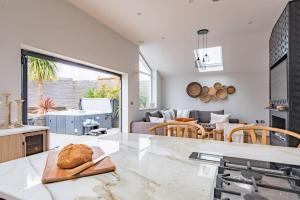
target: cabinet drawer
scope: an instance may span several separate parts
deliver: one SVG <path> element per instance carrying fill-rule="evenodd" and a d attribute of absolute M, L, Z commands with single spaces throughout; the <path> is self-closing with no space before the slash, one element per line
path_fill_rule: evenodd
<path fill-rule="evenodd" d="M 75 134 L 75 117 L 73 116 L 66 116 L 66 134 Z"/>
<path fill-rule="evenodd" d="M 94 120 L 98 122 L 99 123 L 101 128 L 109 128 L 107 129 L 111 128 L 112 124 L 112 115 L 110 114 L 103 114 L 99 115 L 96 115 Z"/>
<path fill-rule="evenodd" d="M 23 137 L 21 134 L 15 134 L 17 135 L 1 136 L 0 139 L 0 163 L 19 158 L 23 157 L 24 152 Z"/>
<path fill-rule="evenodd" d="M 81 117 L 79 116 L 75 116 L 74 119 L 74 124 L 75 122 L 74 127 L 74 134 L 78 135 L 82 135 L 83 133 L 83 125 L 81 119 Z"/>
<path fill-rule="evenodd" d="M 103 128 L 108 128 L 109 130 L 112 126 L 112 115 L 110 114 L 106 114 L 104 115 Z"/>
<path fill-rule="evenodd" d="M 55 133 L 57 132 L 57 120 L 56 116 L 53 116 L 49 115 L 47 116 L 46 117 L 46 127 L 47 125 L 50 129 L 50 132 Z"/>
<path fill-rule="evenodd" d="M 66 116 L 57 116 L 57 133 L 64 134 L 66 133 Z"/>
<path fill-rule="evenodd" d="M 94 118 L 94 120 L 100 124 L 100 127 L 104 121 L 104 117 L 105 118 L 103 114 L 98 114 L 100 115 L 95 115 Z"/>
<path fill-rule="evenodd" d="M 49 139 L 48 130 L 43 130 L 31 132 L 27 132 L 22 134 L 17 134 L 4 136 L 0 136 L 0 163 L 3 162 L 20 158 L 29 155 L 46 151 L 49 149 Z"/>

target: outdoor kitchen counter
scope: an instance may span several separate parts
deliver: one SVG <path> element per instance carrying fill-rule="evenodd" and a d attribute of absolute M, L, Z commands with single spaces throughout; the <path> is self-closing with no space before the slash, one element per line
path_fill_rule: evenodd
<path fill-rule="evenodd" d="M 103 136 L 84 143 L 101 147 L 105 152 L 111 154 L 111 157 L 117 168 L 116 172 L 99 175 L 45 185 L 41 184 L 41 179 L 47 156 L 47 152 L 42 153 L 28 157 L 0 164 L 0 197 L 7 199 L 22 199 L 35 200 L 60 199 L 64 200 L 75 199 L 104 199 L 109 200 L 116 199 L 120 200 L 167 199 L 173 200 L 178 199 L 198 200 L 201 199 L 205 200 L 212 199 L 213 191 L 217 169 L 217 164 L 203 161 L 194 161 L 187 159 L 191 152 L 195 151 L 260 160 L 292 164 L 300 164 L 300 150 L 295 148 L 275 147 L 263 145 L 258 145 L 231 143 L 203 140 L 198 140 L 183 138 L 172 138 L 139 134 L 123 134 L 121 138 L 120 135 Z"/>
<path fill-rule="evenodd" d="M 76 116 L 80 116 L 100 114 L 108 114 L 112 112 L 100 111 L 92 111 L 76 110 L 69 110 L 67 111 L 63 111 L 49 112 L 45 114 L 48 115 L 55 115 Z"/>

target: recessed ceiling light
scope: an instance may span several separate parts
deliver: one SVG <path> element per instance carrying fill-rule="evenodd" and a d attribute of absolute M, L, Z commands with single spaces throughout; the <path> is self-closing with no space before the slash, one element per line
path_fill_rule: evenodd
<path fill-rule="evenodd" d="M 248 24 L 250 25 L 254 23 L 253 21 L 249 21 Z"/>
<path fill-rule="evenodd" d="M 137 12 L 138 17 L 139 16 L 143 14 L 141 12 Z"/>
<path fill-rule="evenodd" d="M 221 0 L 212 0 L 213 2 L 217 2 Z"/>
<path fill-rule="evenodd" d="M 162 39 L 164 39 L 162 40 L 166 39 L 163 35 L 161 38 Z"/>
<path fill-rule="evenodd" d="M 188 3 L 193 3 L 195 1 L 193 0 L 188 0 Z"/>

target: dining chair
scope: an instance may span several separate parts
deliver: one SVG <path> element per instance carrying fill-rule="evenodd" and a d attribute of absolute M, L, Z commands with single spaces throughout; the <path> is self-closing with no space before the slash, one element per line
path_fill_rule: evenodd
<path fill-rule="evenodd" d="M 257 126 L 253 125 L 255 126 L 247 126 L 239 127 L 232 129 L 227 138 L 228 138 L 228 141 L 231 142 L 233 141 L 233 134 L 239 131 L 247 131 L 250 136 L 251 140 L 252 143 L 255 144 L 257 143 L 257 131 L 260 131 L 261 133 L 261 144 L 265 144 L 264 145 L 268 144 L 267 140 L 268 136 L 268 133 L 274 132 L 294 137 L 300 140 L 300 134 L 298 133 L 283 129 L 276 128 L 264 126 Z M 298 148 L 300 148 L 300 144 L 299 143 Z"/>
<path fill-rule="evenodd" d="M 149 130 L 150 132 L 156 134 L 154 135 L 158 135 L 158 129 L 164 128 L 163 129 L 163 135 L 166 136 L 182 137 L 191 138 L 202 138 L 205 132 L 204 128 L 202 126 L 195 123 L 183 122 L 165 122 L 167 123 L 162 123 L 150 128 Z"/>

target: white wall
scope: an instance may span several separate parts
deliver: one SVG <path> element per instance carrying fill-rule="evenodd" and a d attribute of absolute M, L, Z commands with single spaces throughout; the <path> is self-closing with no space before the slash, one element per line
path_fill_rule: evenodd
<path fill-rule="evenodd" d="M 233 118 L 237 118 L 245 122 L 255 122 L 255 119 L 268 121 L 268 112 L 265 108 L 268 104 L 268 78 L 267 80 L 268 74 L 266 70 L 258 72 L 219 74 L 202 74 L 200 75 L 196 74 L 188 76 L 175 77 L 167 77 L 163 79 L 162 88 L 164 92 L 163 99 L 163 104 L 165 108 L 180 108 L 204 110 L 208 111 L 215 110 L 220 110 L 224 109 L 226 113 L 230 113 Z M 202 85 L 212 86 L 216 82 L 220 82 L 225 85 L 234 85 L 236 88 L 236 93 L 229 96 L 227 100 L 223 101 L 204 103 L 197 99 L 189 97 L 186 93 L 186 86 L 193 81 L 197 81 Z"/>
<path fill-rule="evenodd" d="M 130 42 L 97 21 L 63 0 L 0 0 L 0 92 L 11 92 L 14 98 L 20 98 L 21 90 L 21 67 L 20 62 L 21 50 L 21 46 L 29 46 L 50 52 L 80 61 L 90 63 L 124 73 L 123 82 L 124 85 L 123 92 L 128 97 L 124 101 L 123 109 L 126 115 L 127 123 L 138 118 L 138 76 L 136 72 L 138 71 L 138 46 Z M 129 102 L 133 102 L 132 106 Z"/>
<path fill-rule="evenodd" d="M 190 69 L 194 68 L 194 73 L 178 74 L 175 73 L 169 76 L 163 76 L 162 88 L 163 100 L 163 107 L 168 108 L 186 108 L 204 110 L 215 110 L 224 109 L 226 113 L 231 113 L 233 117 L 249 123 L 253 122 L 257 119 L 264 120 L 268 123 L 268 111 L 264 109 L 269 103 L 269 95 L 268 82 L 269 78 L 268 73 L 268 42 L 271 29 L 266 26 L 266 29 L 258 32 L 251 32 L 239 35 L 225 36 L 222 38 L 211 38 L 211 46 L 217 46 L 221 45 L 223 48 L 223 52 L 224 72 L 219 72 L 199 73 L 194 66 L 185 66 Z M 234 85 L 238 91 L 233 95 L 229 96 L 228 100 L 219 102 L 202 103 L 200 100 L 191 98 L 186 94 L 186 86 L 192 81 L 197 81 L 203 85 L 212 86 L 216 82 L 220 82 L 225 85 Z"/>

